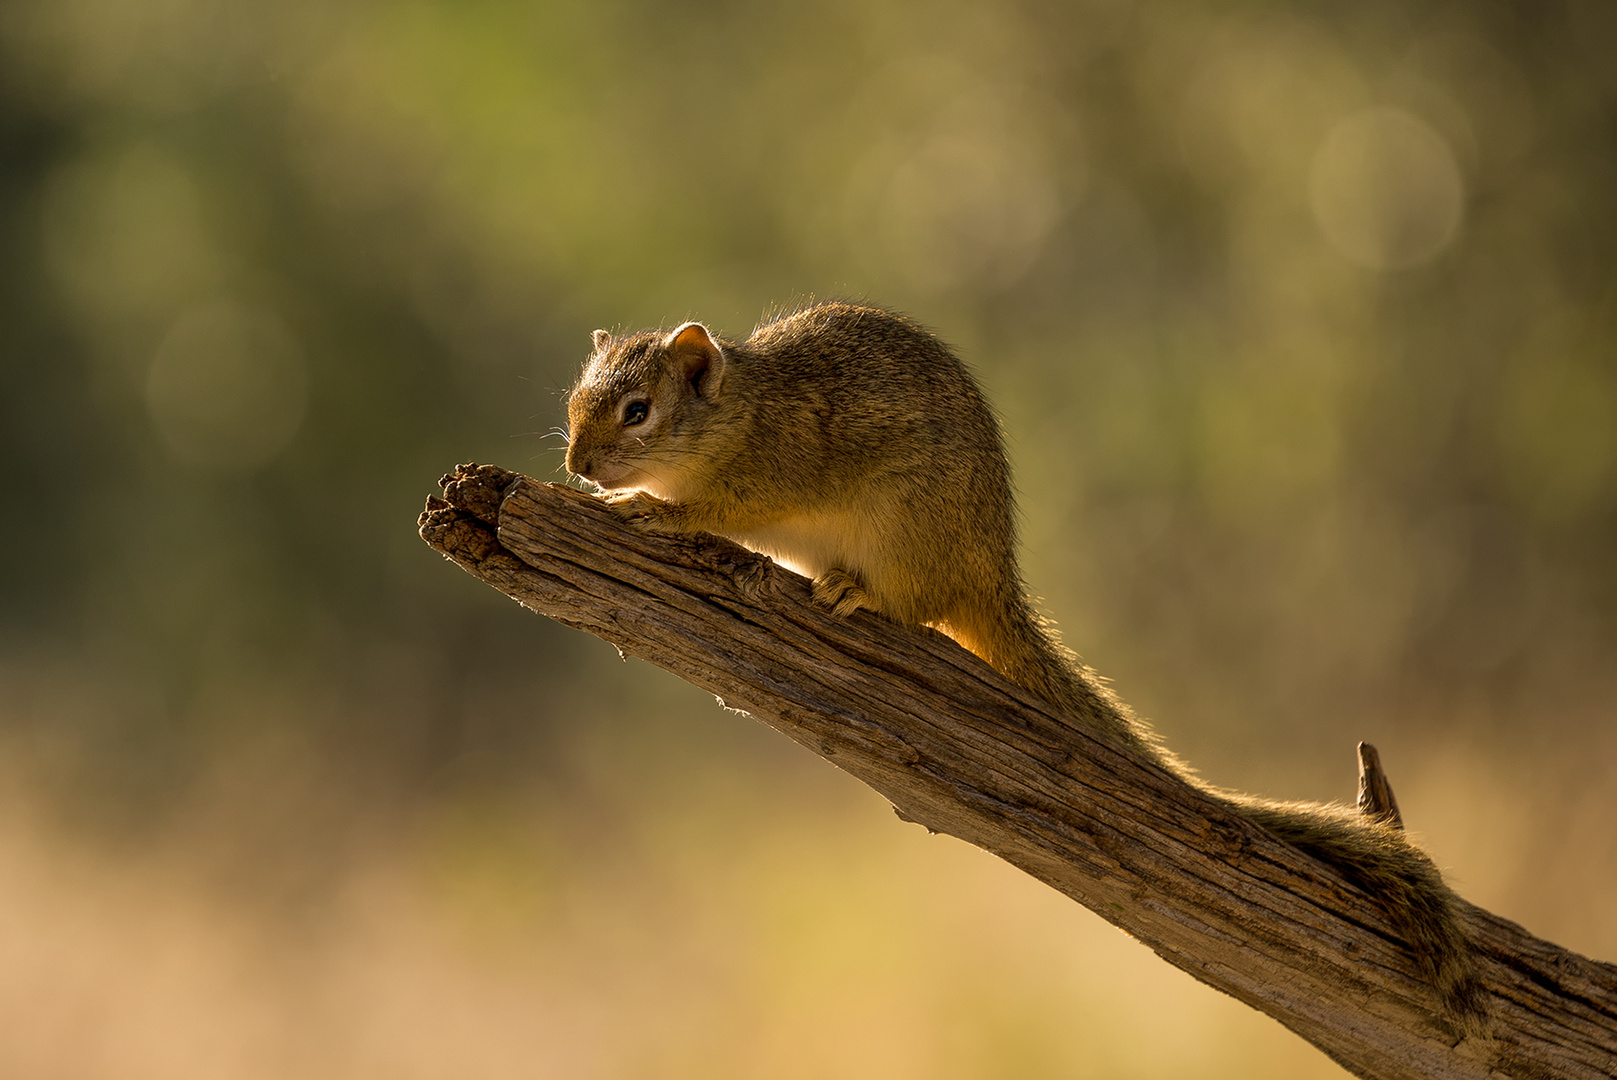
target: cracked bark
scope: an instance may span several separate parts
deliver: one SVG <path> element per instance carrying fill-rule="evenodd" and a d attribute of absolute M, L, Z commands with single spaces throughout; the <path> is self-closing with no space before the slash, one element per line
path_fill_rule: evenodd
<path fill-rule="evenodd" d="M 1461 1039 L 1435 1011 L 1435 1000 L 1379 906 L 1329 867 L 1278 840 L 1150 761 L 1077 730 L 943 635 L 862 613 L 840 620 L 809 603 L 808 581 L 720 538 L 645 536 L 629 530 L 591 496 L 489 466 L 467 466 L 442 479 L 444 498 L 431 497 L 418 524 L 426 542 L 478 578 L 532 609 L 663 667 L 790 737 L 885 795 L 901 818 L 980 846 L 1039 878 L 1145 943 L 1166 961 L 1276 1019 L 1357 1075 L 1385 1080 L 1424 1078 L 1608 1078 L 1617 1073 L 1617 967 L 1575 954 L 1463 901 L 1460 918 L 1476 950 L 1490 1016 L 1488 1037 Z M 1373 748 L 1363 748 L 1364 812 L 1397 815 L 1396 805 Z"/>

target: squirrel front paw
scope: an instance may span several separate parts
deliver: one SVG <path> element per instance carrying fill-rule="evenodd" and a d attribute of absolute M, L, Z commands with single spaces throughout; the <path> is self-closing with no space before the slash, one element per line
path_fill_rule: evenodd
<path fill-rule="evenodd" d="M 611 492 L 604 497 L 607 504 L 619 518 L 638 531 L 650 532 L 665 531 L 667 526 L 668 512 L 671 505 L 644 492 L 636 490 Z"/>

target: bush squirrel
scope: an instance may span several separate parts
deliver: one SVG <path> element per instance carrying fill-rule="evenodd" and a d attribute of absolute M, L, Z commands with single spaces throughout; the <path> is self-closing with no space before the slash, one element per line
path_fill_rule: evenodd
<path fill-rule="evenodd" d="M 1008 463 L 995 416 L 963 363 L 938 338 L 900 315 L 868 306 L 818 303 L 766 323 L 742 343 L 715 338 L 700 322 L 617 337 L 596 330 L 592 352 L 568 400 L 567 470 L 601 488 L 616 512 L 640 528 L 677 533 L 707 532 L 726 536 L 812 578 L 814 599 L 840 615 L 865 607 L 900 621 L 937 627 L 1015 681 L 1099 735 L 1143 751 L 1282 839 L 1324 860 L 1382 903 L 1421 961 L 1449 1018 L 1475 1031 L 1483 1009 L 1472 956 L 1439 871 L 1397 829 L 1340 807 L 1270 801 L 1213 789 L 1156 744 L 1154 737 L 1061 644 L 1028 598 L 1017 562 L 1014 506 Z"/>

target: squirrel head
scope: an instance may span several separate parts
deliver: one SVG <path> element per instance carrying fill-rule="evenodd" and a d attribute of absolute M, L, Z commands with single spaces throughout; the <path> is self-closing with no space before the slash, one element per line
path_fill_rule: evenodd
<path fill-rule="evenodd" d="M 716 410 L 727 366 L 726 354 L 702 324 L 688 321 L 671 332 L 646 331 L 618 340 L 602 329 L 593 332 L 594 349 L 568 399 L 569 442 L 565 465 L 570 472 L 606 490 L 641 490 L 674 502 L 696 479 L 704 458 L 701 443 L 710 416 Z"/>

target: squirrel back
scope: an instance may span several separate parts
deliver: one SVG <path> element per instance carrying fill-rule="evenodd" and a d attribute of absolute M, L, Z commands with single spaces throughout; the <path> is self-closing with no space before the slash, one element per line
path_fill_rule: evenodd
<path fill-rule="evenodd" d="M 638 527 L 668 532 L 709 532 L 729 537 L 813 578 L 815 600 L 843 615 L 864 606 L 900 621 L 936 627 L 1094 734 L 1137 748 L 1282 839 L 1330 863 L 1382 903 L 1425 967 L 1447 1014 L 1473 1028 L 1482 1008 L 1471 953 L 1438 870 L 1398 830 L 1338 808 L 1269 801 L 1212 789 L 1157 744 L 1153 735 L 1059 641 L 1026 594 L 1017 560 L 1016 517 L 1008 464 L 996 418 L 965 366 L 942 341 L 897 313 L 845 303 L 822 303 L 762 325 L 743 343 L 716 339 L 699 322 L 617 338 L 596 330 L 593 352 L 569 398 L 568 470 L 600 487 L 620 514 Z"/>

